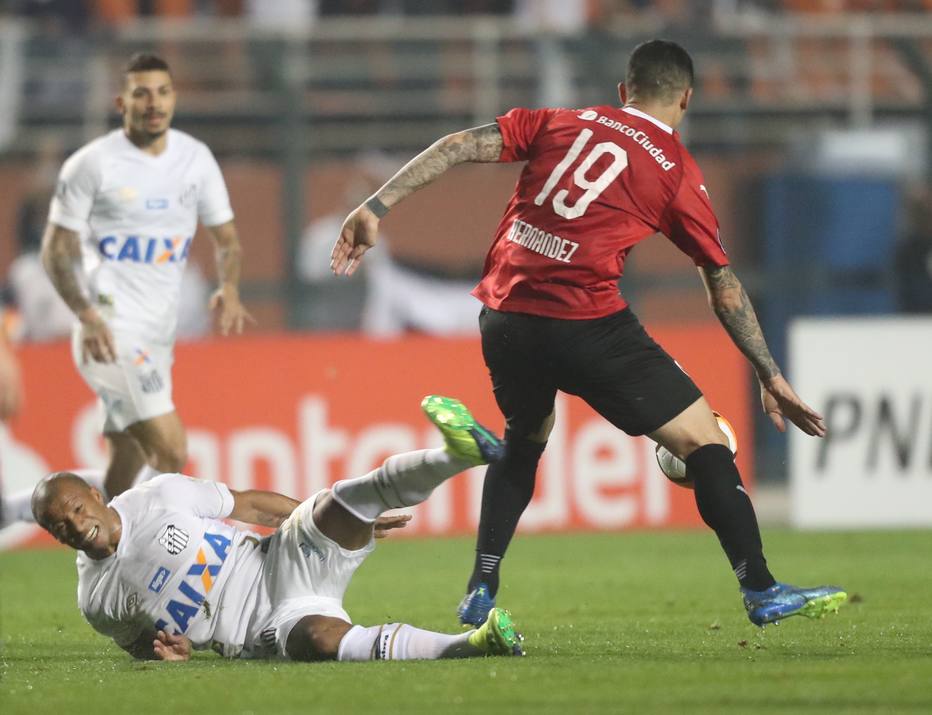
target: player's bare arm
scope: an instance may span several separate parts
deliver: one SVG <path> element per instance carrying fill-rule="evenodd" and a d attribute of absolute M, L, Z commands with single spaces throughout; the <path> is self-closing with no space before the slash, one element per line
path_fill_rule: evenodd
<path fill-rule="evenodd" d="M 140 660 L 189 661 L 192 650 L 192 643 L 186 636 L 170 634 L 163 630 L 155 631 L 145 629 L 136 640 L 129 644 L 119 646 L 135 659 Z"/>
<path fill-rule="evenodd" d="M 229 518 L 247 523 L 276 528 L 285 520 L 301 502 L 278 493 L 261 490 L 251 490 L 237 491 L 231 490 L 234 500 L 234 506 Z"/>
<path fill-rule="evenodd" d="M 767 346 L 754 309 L 746 292 L 737 277 L 729 266 L 699 268 L 706 287 L 711 307 L 735 344 L 748 359 L 762 382 L 779 375 L 780 371 Z"/>
<path fill-rule="evenodd" d="M 375 245 L 380 219 L 394 206 L 413 193 L 434 181 L 452 167 L 462 163 L 477 162 L 486 163 L 499 161 L 503 147 L 503 140 L 497 122 L 446 135 L 410 161 L 375 193 L 370 199 L 352 212 L 345 221 L 331 255 L 331 268 L 335 274 L 352 275 L 365 252 Z"/>
<path fill-rule="evenodd" d="M 239 284 L 241 268 L 241 247 L 234 221 L 207 228 L 214 241 L 216 262 L 219 281 L 219 287 L 211 297 L 209 306 L 210 310 L 220 309 L 220 330 L 222 335 L 228 335 L 232 329 L 238 334 L 242 332 L 246 322 L 256 323 L 255 319 L 242 305 L 239 295 Z"/>
<path fill-rule="evenodd" d="M 779 431 L 785 431 L 784 416 L 807 434 L 824 437 L 825 429 L 823 418 L 799 398 L 783 377 L 768 348 L 753 306 L 740 281 L 729 266 L 705 266 L 698 268 L 708 294 L 710 305 L 734 343 L 748 359 L 756 371 L 761 387 L 761 397 L 764 410 Z"/>
<path fill-rule="evenodd" d="M 22 384 L 19 366 L 8 340 L 6 333 L 2 325 L 0 325 L 0 420 L 13 416 L 17 413 L 22 402 Z"/>
<path fill-rule="evenodd" d="M 487 163 L 499 161 L 503 147 L 503 139 L 497 123 L 492 123 L 450 134 L 442 138 L 410 161 L 375 193 L 377 199 L 389 209 L 411 194 L 431 183 L 452 167 L 462 163 L 473 162 Z"/>
<path fill-rule="evenodd" d="M 234 497 L 234 506 L 230 518 L 246 523 L 278 528 L 282 523 L 301 502 L 278 493 L 261 490 L 252 490 L 238 491 L 230 490 Z M 394 515 L 384 515 L 377 518 L 374 524 L 375 538 L 384 538 L 390 530 L 404 528 L 412 518 L 410 514 L 398 514 Z"/>
<path fill-rule="evenodd" d="M 80 239 L 78 233 L 51 222 L 47 227 L 42 241 L 41 258 L 45 269 L 55 289 L 82 324 L 82 357 L 86 360 L 88 355 L 98 362 L 110 362 L 116 359 L 115 343 L 111 331 L 95 308 L 90 302 L 82 289 L 79 275 L 80 265 Z"/>

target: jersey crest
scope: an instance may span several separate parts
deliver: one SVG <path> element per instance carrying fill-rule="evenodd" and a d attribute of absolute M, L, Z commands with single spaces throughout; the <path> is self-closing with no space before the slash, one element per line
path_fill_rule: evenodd
<path fill-rule="evenodd" d="M 169 524 L 161 531 L 158 541 L 171 555 L 179 555 L 186 547 L 189 540 L 189 534 L 185 531 L 177 527 L 173 524 Z"/>

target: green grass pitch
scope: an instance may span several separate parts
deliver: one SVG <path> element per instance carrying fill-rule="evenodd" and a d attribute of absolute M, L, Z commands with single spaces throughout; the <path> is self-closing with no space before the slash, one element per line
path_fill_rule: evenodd
<path fill-rule="evenodd" d="M 833 533 L 765 532 L 767 551 L 777 577 L 803 584 L 830 582 L 844 585 L 854 597 L 838 614 L 817 622 L 798 617 L 760 631 L 746 620 L 732 576 L 711 532 L 528 536 L 516 540 L 506 562 L 500 604 L 511 609 L 526 635 L 527 658 L 459 661 L 308 664 L 226 661 L 209 652 L 183 664 L 136 663 L 84 623 L 76 608 L 73 554 L 57 549 L 0 554 L 3 652 L 0 667 L 0 710 L 6 715 L 84 713 L 418 713 L 690 713 L 931 713 L 932 705 L 932 531 Z M 472 540 L 395 540 L 383 542 L 352 583 L 345 606 L 357 622 L 371 624 L 398 620 L 437 630 L 456 631 L 453 613 L 471 561 Z"/>

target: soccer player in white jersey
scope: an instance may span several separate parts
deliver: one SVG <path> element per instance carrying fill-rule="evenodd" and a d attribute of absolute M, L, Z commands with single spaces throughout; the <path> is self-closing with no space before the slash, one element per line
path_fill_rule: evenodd
<path fill-rule="evenodd" d="M 78 606 L 91 625 L 137 658 L 186 661 L 193 650 L 211 648 L 227 657 L 273 657 L 307 660 L 425 659 L 524 654 L 509 612 L 496 608 L 479 628 L 456 635 L 436 633 L 397 623 L 368 627 L 354 626 L 342 606 L 342 598 L 354 572 L 374 548 L 373 533 L 403 526 L 410 516 L 382 517 L 384 511 L 421 503 L 442 482 L 469 467 L 499 459 L 503 443 L 479 425 L 460 401 L 429 395 L 421 406 L 444 436 L 445 447 L 395 455 L 364 477 L 341 481 L 301 503 L 280 494 L 261 491 L 234 491 L 221 484 L 174 474 L 162 475 L 131 489 L 105 504 L 100 492 L 75 475 L 57 472 L 39 483 L 31 500 L 37 522 L 60 541 L 78 550 Z M 278 528 L 267 539 L 219 521 L 226 518 Z"/>
<path fill-rule="evenodd" d="M 103 489 L 111 498 L 128 488 L 138 476 L 181 471 L 186 461 L 186 435 L 172 400 L 171 370 L 181 278 L 199 219 L 215 241 L 220 285 L 209 305 L 220 310 L 220 332 L 242 331 L 245 322 L 253 320 L 239 300 L 240 246 L 227 191 L 219 166 L 206 144 L 170 127 L 177 99 L 168 65 L 155 55 L 134 55 L 124 69 L 122 88 L 115 105 L 122 115 L 122 127 L 88 143 L 69 158 L 62 167 L 43 240 L 42 259 L 53 285 L 79 320 L 74 333 L 73 354 L 80 374 L 99 397 L 106 415 L 103 430 L 112 455 Z"/>

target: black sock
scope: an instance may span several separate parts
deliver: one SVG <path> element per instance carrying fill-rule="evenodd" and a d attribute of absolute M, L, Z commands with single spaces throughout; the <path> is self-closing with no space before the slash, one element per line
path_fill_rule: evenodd
<path fill-rule="evenodd" d="M 745 491 L 731 452 L 725 445 L 711 444 L 696 449 L 686 460 L 687 475 L 694 482 L 696 503 L 704 522 L 715 531 L 737 577 L 741 586 L 753 590 L 765 590 L 776 582 L 767 567 L 762 551 L 762 544 L 757 520 L 750 499 Z"/>
<path fill-rule="evenodd" d="M 504 458 L 488 467 L 485 478 L 474 568 L 466 591 L 470 591 L 479 583 L 487 583 L 493 597 L 496 593 L 499 585 L 499 566 L 516 528 L 521 515 L 532 498 L 538 462 L 546 445 L 515 436 L 506 430 Z"/>

